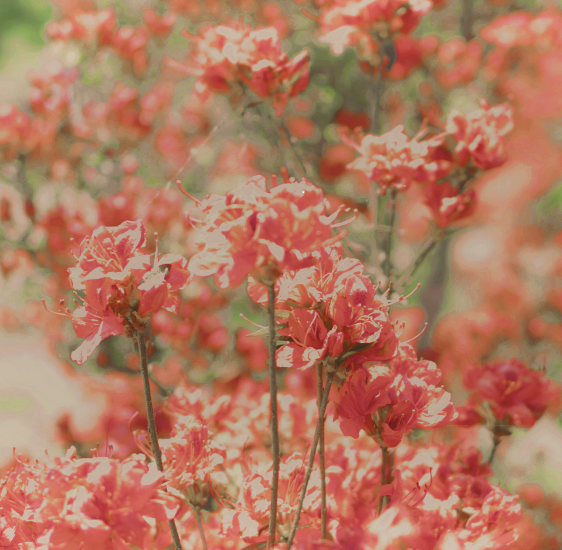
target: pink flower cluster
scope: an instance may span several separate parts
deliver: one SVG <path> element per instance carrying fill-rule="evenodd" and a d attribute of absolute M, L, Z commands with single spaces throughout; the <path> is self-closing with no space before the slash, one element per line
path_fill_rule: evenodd
<path fill-rule="evenodd" d="M 306 49 L 290 59 L 281 49 L 277 29 L 273 27 L 254 29 L 241 25 L 230 26 L 222 25 L 208 27 L 199 31 L 199 36 L 185 35 L 193 40 L 193 45 L 190 58 L 184 67 L 171 61 L 172 65 L 198 77 L 194 90 L 197 94 L 206 95 L 213 93 L 244 95 L 246 87 L 260 98 L 271 100 L 277 116 L 281 115 L 289 99 L 303 92 L 309 84 L 309 55 Z"/>
<path fill-rule="evenodd" d="M 361 429 L 388 448 L 396 447 L 408 431 L 415 428 L 427 429 L 447 425 L 456 417 L 450 394 L 437 386 L 442 375 L 433 362 L 418 361 L 414 350 L 408 344 L 402 344 L 399 349 L 399 355 L 391 360 L 389 366 L 377 365 L 367 368 L 363 366 L 355 370 L 346 380 L 339 390 L 334 400 L 336 404 L 336 418 L 341 418 L 340 428 L 344 434 L 357 438 Z"/>
<path fill-rule="evenodd" d="M 508 361 L 470 367 L 463 375 L 463 385 L 472 393 L 468 406 L 462 408 L 462 415 L 468 423 L 473 422 L 483 422 L 488 416 L 482 406 L 487 403 L 495 419 L 505 427 L 516 426 L 531 428 L 546 410 L 548 402 L 555 398 L 556 393 L 551 380 L 545 377 L 543 372 L 535 371 L 516 359 L 512 359 Z"/>
<path fill-rule="evenodd" d="M 322 29 L 322 41 L 330 44 L 332 51 L 335 55 L 341 54 L 346 46 L 352 46 L 356 48 L 360 59 L 376 66 L 380 65 L 381 43 L 386 40 L 403 35 L 407 35 L 415 29 L 423 16 L 432 8 L 432 0 L 417 0 L 413 2 L 408 2 L 404 0 L 391 0 L 382 2 L 378 0 L 344 0 L 330 3 L 323 9 L 319 22 Z"/>
<path fill-rule="evenodd" d="M 178 310 L 180 301 L 178 291 L 186 285 L 190 278 L 185 258 L 176 254 L 166 254 L 159 258 L 157 251 L 152 263 L 148 254 L 143 254 L 140 250 L 145 244 L 145 228 L 141 221 L 124 223 L 116 227 L 100 227 L 82 242 L 77 266 L 69 270 L 72 289 L 84 292 L 83 303 L 72 314 L 67 308 L 67 314 L 72 320 L 77 336 L 86 339 L 72 354 L 72 359 L 81 364 L 89 357 L 103 339 L 123 333 L 131 337 L 137 331 L 143 332 L 148 316 L 163 308 L 174 312 Z"/>
<path fill-rule="evenodd" d="M 259 280 L 274 280 L 285 270 L 291 270 L 313 263 L 312 252 L 331 243 L 332 223 L 339 212 L 327 216 L 327 204 L 321 190 L 306 179 L 275 185 L 268 191 L 265 176 L 254 176 L 241 187 L 224 195 L 212 195 L 201 201 L 197 201 L 197 206 L 203 214 L 198 231 L 198 252 L 189 260 L 189 270 L 195 275 L 202 277 L 213 275 L 219 288 L 238 286 L 250 273 Z"/>
<path fill-rule="evenodd" d="M 175 499 L 164 492 L 164 476 L 157 471 L 154 464 L 149 466 L 142 455 L 133 455 L 123 461 L 104 457 L 76 459 L 74 448 L 70 448 L 64 458 L 56 458 L 40 465 L 18 460 L 16 467 L 4 481 L 1 494 L 2 506 L 2 546 L 15 549 L 60 550 L 71 548 L 113 550 L 117 548 L 124 550 L 131 546 L 165 548 L 170 541 L 157 539 L 158 526 L 164 529 L 167 521 L 175 516 L 179 507 Z"/>

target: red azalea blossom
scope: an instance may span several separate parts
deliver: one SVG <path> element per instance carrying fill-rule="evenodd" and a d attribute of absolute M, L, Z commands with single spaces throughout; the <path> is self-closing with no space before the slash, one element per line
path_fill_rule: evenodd
<path fill-rule="evenodd" d="M 31 464 L 20 461 L 8 478 L 9 492 L 5 488 L 2 495 L 2 508 L 13 507 L 13 512 L 8 516 L 16 519 L 18 526 L 18 535 L 25 541 L 33 542 L 33 548 L 60 550 L 71 548 L 112 550 L 116 548 L 124 550 L 132 545 L 143 548 L 153 545 L 154 532 L 146 518 L 164 524 L 176 514 L 178 506 L 174 499 L 164 493 L 162 483 L 164 478 L 153 465 L 149 466 L 141 455 L 134 455 L 123 461 L 103 457 L 97 458 L 75 459 L 75 449 L 71 448 L 64 458 L 57 458 L 45 464 Z"/>
<path fill-rule="evenodd" d="M 348 168 L 364 172 L 369 179 L 377 184 L 383 193 L 390 188 L 405 190 L 413 183 L 421 184 L 438 180 L 447 175 L 452 163 L 436 154 L 443 141 L 439 136 L 422 142 L 417 135 L 410 141 L 405 134 L 403 126 L 398 126 L 381 136 L 367 135 L 363 137 L 360 145 L 351 144 L 359 152 L 361 156 L 348 165 Z"/>
<path fill-rule="evenodd" d="M 484 100 L 480 100 L 481 109 L 477 110 L 466 116 L 455 110 L 450 113 L 445 124 L 446 133 L 453 136 L 457 143 L 454 150 L 456 161 L 460 166 L 464 166 L 471 160 L 476 167 L 486 170 L 500 166 L 506 161 L 504 136 L 513 129 L 513 110 L 509 105 L 505 104 L 492 107 Z"/>
<path fill-rule="evenodd" d="M 210 495 L 208 487 L 210 476 L 224 460 L 225 456 L 224 448 L 210 439 L 207 427 L 192 417 L 184 417 L 175 424 L 171 438 L 160 442 L 162 449 L 165 476 L 169 481 L 169 486 L 179 491 L 192 506 L 201 506 L 206 503 Z"/>
<path fill-rule="evenodd" d="M 332 224 L 338 212 L 328 217 L 323 192 L 306 179 L 280 184 L 267 191 L 265 176 L 256 176 L 246 182 L 242 187 L 223 196 L 212 195 L 197 203 L 203 214 L 198 235 L 198 252 L 189 260 L 189 269 L 193 274 L 204 277 L 214 274 L 217 285 L 221 288 L 237 286 L 252 272 L 259 280 L 264 275 L 266 280 L 274 279 L 284 271 L 310 265 L 313 261 L 312 252 L 333 242 L 331 238 Z"/>
<path fill-rule="evenodd" d="M 373 377 L 368 370 L 359 368 L 349 376 L 335 398 L 336 406 L 336 419 L 341 417 L 340 428 L 343 434 L 355 438 L 359 437 L 360 430 L 364 429 L 367 434 L 374 435 L 376 431 L 373 421 L 372 415 L 377 413 L 378 409 L 390 404 L 390 399 L 388 393 L 388 388 L 392 380 L 390 373 L 381 373 Z"/>
<path fill-rule="evenodd" d="M 331 329 L 329 333 L 317 311 L 301 310 L 294 310 L 289 317 L 289 333 L 294 342 L 284 345 L 276 354 L 276 365 L 281 368 L 307 368 L 315 365 L 317 361 L 323 359 L 327 354 L 331 357 L 338 357 L 343 351 L 343 334 L 338 332 L 336 328 Z"/>
<path fill-rule="evenodd" d="M 376 66 L 381 42 L 391 36 L 408 34 L 419 24 L 420 18 L 431 9 L 433 3 L 429 0 L 417 0 L 413 2 L 408 2 L 404 0 L 391 0 L 383 2 L 379 0 L 345 0 L 329 4 L 322 14 L 319 22 L 323 32 L 322 41 L 330 44 L 332 51 L 335 55 L 341 54 L 346 46 L 353 46 L 357 48 L 360 59 Z"/>
<path fill-rule="evenodd" d="M 197 93 L 205 95 L 211 92 L 226 94 L 242 94 L 246 86 L 259 97 L 271 99 L 276 115 L 281 115 L 289 98 L 294 97 L 305 90 L 309 81 L 309 55 L 306 49 L 290 59 L 281 49 L 277 29 L 273 27 L 262 28 L 253 30 L 240 24 L 233 26 L 220 25 L 208 27 L 200 32 L 199 36 L 185 35 L 194 41 L 192 55 L 186 66 L 171 64 L 199 77 L 194 87 Z"/>
<path fill-rule="evenodd" d="M 389 448 L 395 447 L 402 439 L 405 433 L 414 428 L 433 428 L 449 424 L 456 416 L 450 395 L 441 388 L 429 384 L 422 378 L 397 374 L 390 368 L 382 365 L 367 369 L 361 368 L 350 374 L 336 396 L 336 418 L 341 418 L 340 428 L 344 434 L 357 438 L 361 429 Z M 430 374 L 429 379 L 435 380 L 435 376 Z M 420 367 L 424 363 L 430 366 L 429 362 L 420 362 Z"/>
<path fill-rule="evenodd" d="M 443 228 L 469 216 L 475 211 L 477 202 L 476 192 L 472 190 L 460 193 L 455 189 L 448 180 L 439 184 L 433 182 L 425 185 L 423 191 L 426 198 L 425 202 L 431 210 L 437 226 Z"/>
<path fill-rule="evenodd" d="M 276 358 L 278 367 L 308 368 L 328 356 L 334 358 L 355 348 L 363 361 L 387 360 L 395 356 L 398 340 L 394 328 L 388 317 L 389 301 L 376 293 L 377 287 L 365 276 L 361 274 L 364 268 L 358 260 L 341 257 L 337 248 L 314 254 L 319 265 L 285 274 L 277 281 L 277 308 L 281 310 L 289 309 L 288 328 L 279 330 L 281 335 L 290 337 L 292 341 L 277 350 Z M 252 298 L 263 303 L 263 292 L 249 279 L 248 290 Z M 302 309 L 296 306 L 309 308 Z"/>
<path fill-rule="evenodd" d="M 550 380 L 544 377 L 543 373 L 531 369 L 516 359 L 509 360 L 511 361 L 488 364 L 481 367 L 471 367 L 465 374 L 463 378 L 463 385 L 481 401 L 489 403 L 493 413 L 496 418 L 515 425 L 531 428 L 542 415 L 546 409 L 549 401 L 553 399 L 556 393 Z"/>
<path fill-rule="evenodd" d="M 227 510 L 223 517 L 223 533 L 230 535 L 240 535 L 245 542 L 258 542 L 267 538 L 267 526 L 269 521 L 270 489 L 272 472 L 270 468 L 264 472 L 252 470 L 245 475 L 234 510 Z M 277 531 L 280 535 L 286 537 L 290 531 L 300 495 L 305 473 L 305 463 L 301 453 L 293 453 L 281 460 L 279 476 L 278 511 Z M 320 477 L 316 468 L 307 487 L 307 495 L 304 502 L 302 519 L 308 519 L 308 514 L 313 512 L 319 503 L 320 493 Z"/>
<path fill-rule="evenodd" d="M 162 308 L 177 313 L 180 301 L 178 291 L 186 285 L 190 278 L 185 259 L 178 254 L 167 254 L 159 258 L 157 251 L 151 266 L 149 254 L 144 254 L 139 250 L 145 245 L 145 227 L 140 221 L 124 223 L 116 227 L 100 227 L 82 242 L 77 266 L 69 269 L 71 286 L 76 290 L 84 290 L 83 304 L 72 313 L 67 309 L 66 314 L 72 319 L 77 336 L 87 339 L 72 353 L 71 358 L 81 364 L 88 358 L 101 341 L 110 336 L 129 333 L 141 327 L 148 316 Z"/>

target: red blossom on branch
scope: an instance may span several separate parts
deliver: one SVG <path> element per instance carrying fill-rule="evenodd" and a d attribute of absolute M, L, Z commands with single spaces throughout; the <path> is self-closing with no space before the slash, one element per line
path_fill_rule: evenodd
<path fill-rule="evenodd" d="M 154 465 L 149 466 L 141 455 L 134 455 L 122 461 L 104 457 L 75 459 L 75 449 L 71 448 L 64 458 L 56 458 L 44 464 L 36 464 L 18 461 L 16 468 L 10 475 L 1 496 L 3 510 L 11 510 L 7 516 L 17 520 L 18 528 L 16 534 L 23 541 L 34 544 L 33 548 L 60 550 L 71 548 L 112 550 L 128 548 L 132 545 L 142 548 L 152 546 L 156 534 L 146 518 L 163 525 L 177 513 L 178 503 L 163 491 L 164 476 L 157 471 Z"/>
<path fill-rule="evenodd" d="M 471 367 L 465 373 L 463 379 L 464 386 L 476 396 L 480 401 L 489 403 L 495 418 L 509 424 L 531 428 L 544 412 L 550 400 L 554 399 L 556 393 L 550 380 L 545 377 L 543 372 L 533 370 L 516 359 L 512 359 L 508 361 Z"/>
<path fill-rule="evenodd" d="M 254 29 L 239 24 L 232 26 L 221 25 L 208 27 L 199 31 L 199 37 L 184 33 L 193 43 L 190 59 L 185 66 L 169 60 L 171 65 L 188 73 L 197 75 L 198 79 L 195 85 L 195 92 L 200 95 L 215 93 L 243 95 L 246 86 L 259 97 L 271 100 L 277 116 L 281 115 L 289 99 L 304 91 L 309 84 L 309 55 L 306 49 L 290 59 L 281 49 L 277 29 L 273 27 Z"/>
<path fill-rule="evenodd" d="M 294 181 L 277 185 L 268 190 L 264 176 L 254 176 L 241 187 L 222 196 L 212 195 L 196 203 L 203 214 L 198 231 L 198 252 L 189 260 L 189 270 L 195 275 L 203 277 L 214 275 L 215 281 L 220 288 L 238 286 L 250 273 L 259 280 L 275 280 L 283 271 L 296 269 L 312 264 L 314 260 L 311 255 L 314 251 L 342 238 L 345 232 L 331 238 L 332 224 L 339 211 L 328 216 L 326 204 L 322 190 L 304 178 L 299 182 Z"/>
<path fill-rule="evenodd" d="M 77 266 L 69 269 L 72 289 L 84 291 L 83 303 L 72 313 L 66 308 L 66 315 L 72 319 L 77 336 L 87 339 L 71 355 L 72 359 L 81 364 L 89 357 L 101 341 L 111 336 L 122 334 L 130 336 L 137 330 L 144 329 L 148 316 L 162 308 L 172 312 L 177 312 L 180 300 L 178 293 L 190 280 L 185 258 L 176 254 L 167 254 L 159 258 L 156 250 L 152 266 L 149 254 L 143 254 L 140 250 L 145 244 L 145 227 L 140 221 L 123 223 L 116 227 L 100 227 L 82 242 Z"/>
<path fill-rule="evenodd" d="M 447 175 L 451 168 L 451 162 L 442 152 L 442 138 L 438 137 L 423 141 L 419 141 L 425 130 L 411 140 L 405 135 L 403 126 L 398 126 L 381 136 L 377 136 L 369 134 L 363 137 L 359 146 L 349 140 L 349 144 L 359 152 L 361 156 L 346 166 L 350 169 L 359 170 L 365 173 L 370 180 L 378 184 L 381 193 L 384 194 L 389 187 L 401 190 L 406 190 L 414 183 L 421 184 L 438 180 Z"/>

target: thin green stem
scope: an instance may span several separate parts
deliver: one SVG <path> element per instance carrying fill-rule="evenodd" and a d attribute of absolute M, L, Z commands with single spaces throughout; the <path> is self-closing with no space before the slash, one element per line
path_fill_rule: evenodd
<path fill-rule="evenodd" d="M 375 246 L 375 250 L 378 252 L 379 247 L 378 230 L 378 217 L 379 207 L 378 202 L 380 197 L 377 193 L 377 185 L 375 182 L 371 182 L 371 185 L 369 191 L 369 198 L 370 204 L 369 204 L 373 226 Z"/>
<path fill-rule="evenodd" d="M 324 415 L 320 416 L 320 410 L 323 393 L 323 372 L 320 362 L 317 365 L 317 403 L 319 414 L 320 431 L 319 440 L 320 474 L 321 472 L 321 532 L 322 540 L 327 540 L 327 501 L 326 478 L 325 451 L 325 419 Z"/>
<path fill-rule="evenodd" d="M 196 506 L 195 505 L 194 510 L 198 526 L 202 541 L 204 549 L 204 550 L 208 550 L 207 544 L 206 541 L 201 520 L 201 516 L 200 507 Z"/>
<path fill-rule="evenodd" d="M 270 112 L 261 108 L 259 105 L 256 111 L 258 112 L 261 121 L 267 119 L 270 129 L 266 128 L 262 121 L 262 128 L 265 134 L 266 142 L 268 139 L 273 142 L 277 151 L 279 155 L 282 166 L 288 169 L 288 164 L 284 154 L 283 149 L 280 144 L 280 140 L 275 138 L 279 130 Z"/>
<path fill-rule="evenodd" d="M 472 29 L 473 23 L 473 13 L 472 15 L 473 1 L 475 0 L 461 0 L 462 10 L 460 18 L 460 29 L 461 35 L 466 39 L 464 40 L 469 41 L 474 37 Z"/>
<path fill-rule="evenodd" d="M 320 419 L 324 417 L 328 401 L 330 388 L 335 374 L 335 370 L 328 373 L 327 378 L 326 385 L 323 392 L 319 415 L 319 420 L 317 424 L 310 454 L 309 461 L 303 484 L 294 522 L 286 546 L 286 550 L 289 550 L 292 544 L 298 525 L 308 485 L 314 464 L 314 460 L 319 440 L 321 428 L 321 424 Z"/>
<path fill-rule="evenodd" d="M 268 310 L 269 332 L 269 359 L 268 364 L 270 392 L 270 423 L 272 442 L 273 468 L 273 474 L 271 486 L 270 517 L 267 549 L 273 548 L 275 541 L 277 514 L 277 503 L 280 457 L 280 452 L 277 409 L 277 378 L 275 357 L 276 347 L 275 312 L 275 300 L 274 283 L 267 285 L 268 291 Z"/>
<path fill-rule="evenodd" d="M 493 445 L 488 461 L 489 464 L 491 465 L 494 459 L 496 451 L 501 441 L 499 438 L 494 438 L 494 442 Z"/>
<path fill-rule="evenodd" d="M 389 225 L 389 229 L 386 241 L 385 250 L 386 257 L 385 258 L 385 274 L 389 282 L 392 269 L 391 252 L 392 254 L 392 242 L 394 225 L 395 225 L 397 205 L 397 192 L 394 188 L 391 192 L 390 200 L 391 204 L 391 216 Z"/>
<path fill-rule="evenodd" d="M 422 251 L 412 265 L 400 278 L 396 285 L 396 290 L 400 291 L 402 285 L 406 280 L 407 278 L 412 277 L 417 270 L 421 265 L 426 258 L 434 248 L 442 239 L 438 238 L 439 239 L 433 239 L 424 247 Z"/>
<path fill-rule="evenodd" d="M 389 451 L 387 447 L 381 446 L 382 455 L 381 472 L 381 488 L 387 484 L 387 475 L 388 463 Z M 385 504 L 386 496 L 381 496 L 379 500 L 378 507 L 378 514 L 380 515 L 383 509 Z"/>
<path fill-rule="evenodd" d="M 379 135 L 381 131 L 382 116 L 381 109 L 382 87 L 383 89 L 382 77 L 383 59 L 381 56 L 381 61 L 377 75 L 374 88 L 374 95 L 375 95 L 373 107 L 374 107 L 374 111 L 371 112 L 371 134 Z"/>
<path fill-rule="evenodd" d="M 163 465 L 161 451 L 159 445 L 154 413 L 150 390 L 150 382 L 148 368 L 147 352 L 143 332 L 137 331 L 135 335 L 139 353 L 141 374 L 142 376 L 145 401 L 147 413 L 148 425 L 148 429 L 151 445 L 157 468 L 161 472 L 163 472 Z M 169 523 L 175 550 L 182 550 L 181 544 L 175 522 L 172 518 Z"/>
<path fill-rule="evenodd" d="M 307 169 L 301 156 L 296 149 L 292 140 L 292 137 L 286 124 L 284 120 L 281 120 L 281 126 L 284 131 L 290 147 L 293 153 L 299 164 L 304 177 L 309 178 Z"/>
<path fill-rule="evenodd" d="M 493 436 L 493 446 L 489 457 L 488 462 L 491 465 L 493 461 L 498 447 L 501 442 L 503 436 L 511 434 L 510 433 L 509 429 L 506 430 L 504 425 L 503 427 L 497 419 L 492 432 Z"/>

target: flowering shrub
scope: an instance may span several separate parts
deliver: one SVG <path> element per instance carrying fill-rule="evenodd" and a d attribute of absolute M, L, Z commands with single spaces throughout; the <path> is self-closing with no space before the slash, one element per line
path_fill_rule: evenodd
<path fill-rule="evenodd" d="M 542 550 L 561 547 L 562 505 L 553 489 L 557 471 L 513 464 L 521 444 L 548 463 L 542 441 L 561 437 L 551 414 L 559 412 L 562 347 L 562 240 L 558 127 L 562 12 L 533 1 L 526 12 L 500 1 L 306 0 L 283 2 L 245 0 L 117 2 L 52 0 L 56 10 L 45 29 L 51 61 L 32 75 L 26 102 L 0 104 L 0 286 L 7 303 L 0 308 L 1 328 L 45 337 L 45 348 L 88 399 L 103 403 L 85 422 L 80 409 L 59 411 L 51 424 L 61 455 L 36 461 L 17 450 L 0 472 L 0 547 L 12 550 L 78 549 L 309 550 Z"/>

